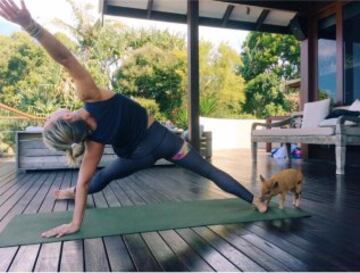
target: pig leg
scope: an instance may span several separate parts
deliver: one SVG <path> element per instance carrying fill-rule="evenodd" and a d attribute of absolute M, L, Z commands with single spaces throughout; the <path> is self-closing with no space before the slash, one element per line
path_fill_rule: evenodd
<path fill-rule="evenodd" d="M 280 198 L 279 207 L 280 209 L 284 209 L 284 205 L 286 198 L 286 193 L 281 193 Z"/>
<path fill-rule="evenodd" d="M 301 189 L 301 184 L 297 186 L 294 192 L 294 196 L 293 205 L 294 207 L 299 208 L 300 204 L 301 192 L 302 194 Z"/>

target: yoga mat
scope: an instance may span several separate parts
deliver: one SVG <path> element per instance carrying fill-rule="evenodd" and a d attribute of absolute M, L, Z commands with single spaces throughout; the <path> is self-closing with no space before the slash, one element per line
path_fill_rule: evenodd
<path fill-rule="evenodd" d="M 287 208 L 283 210 L 277 209 L 275 203 L 266 214 L 258 213 L 250 204 L 240 199 L 229 199 L 203 200 L 181 202 L 170 202 L 135 206 L 86 209 L 85 216 L 80 232 L 59 238 L 43 238 L 39 235 L 45 231 L 58 225 L 71 222 L 72 211 L 64 212 L 56 212 L 36 214 L 18 215 L 11 220 L 0 235 L 0 247 L 4 247 L 60 241 L 64 241 L 77 239 L 94 238 L 105 236 L 174 229 L 209 225 L 230 224 L 257 221 L 283 219 L 311 216 L 307 213 L 300 209 Z"/>

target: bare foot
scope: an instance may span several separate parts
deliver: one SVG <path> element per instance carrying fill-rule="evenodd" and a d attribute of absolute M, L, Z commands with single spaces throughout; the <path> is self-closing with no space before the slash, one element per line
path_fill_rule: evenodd
<path fill-rule="evenodd" d="M 267 211 L 268 207 L 265 203 L 261 201 L 259 197 L 254 197 L 252 204 L 260 213 L 265 213 Z"/>
<path fill-rule="evenodd" d="M 59 200 L 74 199 L 75 197 L 75 187 L 71 187 L 63 190 L 56 190 L 54 193 L 54 195 L 55 199 Z"/>

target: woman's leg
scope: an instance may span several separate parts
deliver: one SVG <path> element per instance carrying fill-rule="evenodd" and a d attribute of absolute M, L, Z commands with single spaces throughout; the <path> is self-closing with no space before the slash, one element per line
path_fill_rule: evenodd
<path fill-rule="evenodd" d="M 197 151 L 190 147 L 191 146 L 178 136 L 168 130 L 161 144 L 157 149 L 155 155 L 157 157 L 163 157 L 171 161 L 180 166 L 190 170 L 198 174 L 211 180 L 219 187 L 223 190 L 243 199 L 244 200 L 255 205 L 260 212 L 266 212 L 267 207 L 258 197 L 254 197 L 252 193 L 245 188 L 241 184 L 228 174 L 214 166 L 202 157 Z"/>
<path fill-rule="evenodd" d="M 172 161 L 178 165 L 185 168 L 190 170 L 202 176 L 211 180 L 220 188 L 225 191 L 243 199 L 253 205 L 257 208 L 259 212 L 263 213 L 267 211 L 267 205 L 261 201 L 259 197 L 254 197 L 252 193 L 249 191 L 230 175 L 214 166 L 209 162 L 202 157 L 198 152 L 190 148 L 186 148 L 187 143 L 185 143 L 178 153 L 170 159 L 168 159 Z"/>
<path fill-rule="evenodd" d="M 113 180 L 126 177 L 142 169 L 148 168 L 152 166 L 154 162 L 154 158 L 151 156 L 146 156 L 141 159 L 117 158 L 108 165 L 102 169 L 97 171 L 90 181 L 88 191 L 89 194 L 95 193 L 100 191 L 103 189 Z M 55 198 L 60 199 L 74 199 L 75 195 L 75 187 L 71 187 L 63 190 L 59 190 L 55 191 Z"/>
<path fill-rule="evenodd" d="M 225 172 L 217 168 L 209 162 L 202 157 L 198 152 L 190 148 L 186 155 L 182 156 L 178 154 L 178 156 L 183 158 L 177 159 L 171 159 L 173 162 L 180 166 L 190 170 L 200 175 L 213 181 L 218 187 L 227 192 L 239 197 L 248 202 L 251 203 L 253 202 L 253 194 L 244 187 L 237 181 L 231 176 Z"/>
<path fill-rule="evenodd" d="M 153 165 L 154 161 L 152 157 L 144 157 L 146 158 L 136 160 L 125 158 L 118 158 L 113 161 L 108 165 L 96 173 L 91 180 L 89 184 L 88 193 L 90 194 L 98 192 L 105 188 L 112 180 L 123 178 L 132 174 L 137 171 L 151 167 Z"/>

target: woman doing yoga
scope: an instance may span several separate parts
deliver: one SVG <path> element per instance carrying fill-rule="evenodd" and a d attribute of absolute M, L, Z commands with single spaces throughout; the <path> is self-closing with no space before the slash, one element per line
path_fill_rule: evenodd
<path fill-rule="evenodd" d="M 145 109 L 131 99 L 106 89 L 99 88 L 88 72 L 62 43 L 46 30 L 33 20 L 22 0 L 20 9 L 12 0 L 0 0 L 0 15 L 6 19 L 21 26 L 43 46 L 53 59 L 65 68 L 74 80 L 77 95 L 84 103 L 84 107 L 74 112 L 61 108 L 49 116 L 44 125 L 43 138 L 46 145 L 52 148 L 66 152 L 69 159 L 74 162 L 78 156 L 83 156 L 80 168 L 76 187 L 55 191 L 55 198 L 62 199 L 75 199 L 75 206 L 71 223 L 65 224 L 44 232 L 41 236 L 48 237 L 58 237 L 76 232 L 80 229 L 86 205 L 87 195 L 100 191 L 109 184 L 112 180 L 125 177 L 139 170 L 151 167 L 157 159 L 164 158 L 211 180 L 222 189 L 251 203 L 261 212 L 267 211 L 267 206 L 227 173 L 220 170 L 201 157 L 197 151 L 191 148 L 189 144 L 163 126 L 147 113 Z M 105 144 L 111 144 L 118 156 L 111 164 L 96 172 L 97 166 L 102 156 Z"/>

